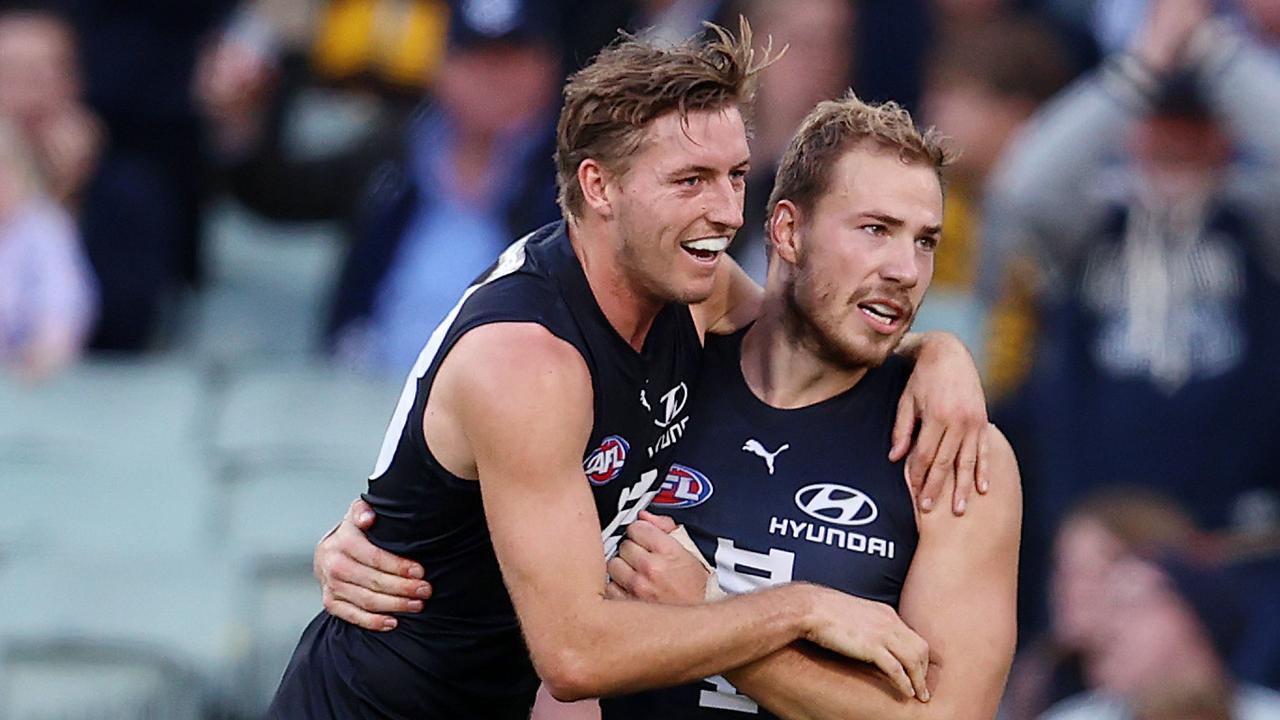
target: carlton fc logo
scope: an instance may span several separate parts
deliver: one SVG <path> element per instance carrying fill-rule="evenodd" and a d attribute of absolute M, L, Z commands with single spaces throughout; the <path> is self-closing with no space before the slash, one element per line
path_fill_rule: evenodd
<path fill-rule="evenodd" d="M 672 464 L 658 494 L 650 505 L 670 509 L 691 508 L 704 502 L 713 494 L 713 487 L 708 478 L 697 470 L 678 464 Z"/>
<path fill-rule="evenodd" d="M 825 522 L 848 526 L 857 526 L 869 524 L 878 517 L 878 509 L 874 501 L 860 490 L 841 485 L 829 483 L 807 485 L 796 492 L 795 501 L 800 510 L 809 515 Z"/>
<path fill-rule="evenodd" d="M 600 445 L 584 462 L 584 470 L 590 483 L 597 486 L 606 484 L 619 476 L 625 463 L 626 458 L 630 448 L 628 442 L 623 438 L 617 435 L 610 435 L 603 439 Z"/>

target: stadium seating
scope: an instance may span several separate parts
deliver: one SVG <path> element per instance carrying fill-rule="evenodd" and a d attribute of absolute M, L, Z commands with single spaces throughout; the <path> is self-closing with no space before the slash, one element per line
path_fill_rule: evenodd
<path fill-rule="evenodd" d="M 31 386 L 0 376 L 0 489 L 7 505 L 0 519 L 0 718 L 7 720 L 260 718 L 302 629 L 322 607 L 310 565 L 311 548 L 363 488 L 399 393 L 399 383 L 357 377 L 313 360 L 321 295 L 338 248 L 321 226 L 291 233 L 271 230 L 231 209 L 215 212 L 212 284 L 187 314 L 192 327 L 168 350 L 143 358 L 92 357 L 54 380 Z"/>

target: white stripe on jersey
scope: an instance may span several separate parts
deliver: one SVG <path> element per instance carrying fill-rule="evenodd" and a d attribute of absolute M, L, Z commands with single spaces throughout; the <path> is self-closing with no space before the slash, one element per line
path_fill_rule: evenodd
<path fill-rule="evenodd" d="M 530 233 L 515 242 L 502 252 L 493 270 L 480 281 L 466 289 L 458 302 L 433 332 L 417 359 L 406 381 L 396 408 L 383 440 L 374 470 L 368 480 L 373 480 L 384 474 L 391 464 L 399 440 L 415 400 L 418 381 L 424 376 L 435 358 L 449 330 L 466 302 L 473 293 L 485 285 L 517 271 L 525 262 L 525 245 L 534 233 Z"/>

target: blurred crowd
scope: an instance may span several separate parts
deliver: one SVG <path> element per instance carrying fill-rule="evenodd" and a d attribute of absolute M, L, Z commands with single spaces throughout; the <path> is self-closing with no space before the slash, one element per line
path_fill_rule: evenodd
<path fill-rule="evenodd" d="M 749 273 L 764 277 L 763 214 L 777 160 L 800 118 L 818 101 L 853 89 L 866 100 L 896 100 L 951 137 L 962 154 L 948 176 L 945 226 L 931 295 L 915 326 L 956 332 L 971 347 L 988 380 L 992 413 L 1019 452 L 1027 501 L 1022 578 L 1022 645 L 1003 712 L 1007 718 L 1280 718 L 1280 641 L 1280 374 L 1270 362 L 1280 349 L 1280 204 L 1280 0 L 186 0 L 0 0 L 0 360 L 4 373 L 35 381 L 73 365 L 84 353 L 151 354 L 164 351 L 206 276 L 202 213 L 227 195 L 272 222 L 331 220 L 347 243 L 314 353 L 372 374 L 400 377 L 466 285 L 514 238 L 559 216 L 551 157 L 561 82 L 621 29 L 674 42 L 698 33 L 706 19 L 734 27 L 740 13 L 787 54 L 761 76 L 745 218 L 732 252 Z M 344 131 L 309 144 L 296 140 L 297 115 L 318 91 Z"/>

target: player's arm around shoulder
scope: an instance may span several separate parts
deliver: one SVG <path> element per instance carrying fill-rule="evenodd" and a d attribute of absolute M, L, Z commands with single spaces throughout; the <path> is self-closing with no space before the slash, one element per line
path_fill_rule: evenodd
<path fill-rule="evenodd" d="M 675 609 L 627 600 L 605 599 L 606 567 L 595 506 L 581 466 L 592 423 L 593 395 L 589 371 L 576 349 L 536 325 L 494 324 L 469 331 L 446 356 L 433 387 L 423 428 L 434 454 L 442 458 L 442 428 L 455 427 L 445 466 L 461 476 L 469 461 L 476 471 L 494 549 L 536 669 L 555 698 L 569 700 L 687 682 L 757 659 L 797 638 L 810 636 L 852 653 L 862 648 L 839 632 L 844 606 L 830 591 L 795 584 L 727 602 L 720 607 L 703 606 Z"/>
<path fill-rule="evenodd" d="M 963 517 L 944 512 L 916 513 L 920 537 L 898 606 L 902 619 L 929 643 L 931 656 L 929 673 L 930 701 L 925 704 L 896 692 L 876 673 L 813 648 L 795 645 L 727 676 L 741 690 L 781 717 L 791 720 L 840 719 L 844 720 L 993 719 L 1012 659 L 1016 634 L 1016 577 L 1021 518 L 1021 487 L 1014 454 L 1005 437 L 993 426 L 988 428 L 990 446 L 986 458 L 990 492 Z"/>

